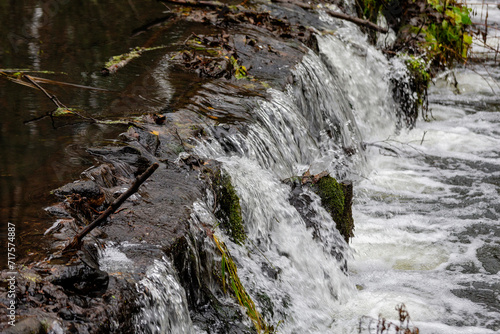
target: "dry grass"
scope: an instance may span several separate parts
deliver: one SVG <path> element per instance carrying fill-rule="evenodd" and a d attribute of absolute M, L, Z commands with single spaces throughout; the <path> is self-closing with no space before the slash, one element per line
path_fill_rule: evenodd
<path fill-rule="evenodd" d="M 396 306 L 399 317 L 399 324 L 389 321 L 381 316 L 377 319 L 372 318 L 368 317 L 362 317 L 359 322 L 358 333 L 381 334 L 419 334 L 420 332 L 418 328 L 414 326 L 410 325 L 410 316 L 404 304 L 400 304 Z"/>

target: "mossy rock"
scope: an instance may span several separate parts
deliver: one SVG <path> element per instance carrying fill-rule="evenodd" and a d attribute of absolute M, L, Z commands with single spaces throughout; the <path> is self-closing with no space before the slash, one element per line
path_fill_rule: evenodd
<path fill-rule="evenodd" d="M 240 200 L 231 181 L 231 177 L 218 170 L 213 177 L 213 185 L 215 196 L 216 206 L 215 217 L 220 220 L 222 226 L 229 235 L 233 241 L 243 245 L 247 237 L 243 224 L 241 209 Z"/>
<path fill-rule="evenodd" d="M 354 222 L 352 216 L 352 202 L 353 190 L 352 183 L 348 182 L 339 183 L 336 179 L 328 175 L 322 177 L 317 183 L 312 185 L 313 191 L 320 197 L 323 206 L 335 221 L 337 229 L 344 238 L 346 242 L 349 242 L 350 238 L 354 236 L 353 232 L 354 228 Z"/>
<path fill-rule="evenodd" d="M 337 221 L 338 220 L 334 218 L 338 218 L 342 216 L 344 211 L 344 204 L 345 198 L 342 187 L 337 181 L 336 179 L 330 176 L 323 176 L 316 184 L 316 193 L 320 196 L 323 207 L 327 210 L 332 214 L 332 218 Z"/>

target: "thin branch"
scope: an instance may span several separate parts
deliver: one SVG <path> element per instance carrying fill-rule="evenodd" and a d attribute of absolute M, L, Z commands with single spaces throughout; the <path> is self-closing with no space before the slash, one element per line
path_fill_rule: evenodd
<path fill-rule="evenodd" d="M 326 13 L 333 17 L 348 21 L 368 28 L 379 32 L 386 33 L 388 32 L 388 28 L 385 28 L 377 25 L 368 20 L 366 20 L 351 16 L 343 13 L 337 12 L 327 9 L 325 9 Z M 301 8 L 309 10 L 313 10 L 318 9 L 312 5 L 311 5 L 296 1 L 284 0 L 272 0 L 273 2 L 288 3 L 295 5 Z"/>
<path fill-rule="evenodd" d="M 423 144 L 425 136 L 427 132 L 428 131 L 424 131 L 420 144 L 421 146 Z"/>
<path fill-rule="evenodd" d="M 32 78 L 28 75 L 25 74 L 24 76 L 29 82 L 35 86 L 45 94 L 57 107 L 58 108 L 63 108 L 67 109 L 67 107 L 59 101 L 57 97 L 54 95 L 49 94 L 46 90 L 42 87 Z"/>
<path fill-rule="evenodd" d="M 176 4 L 181 5 L 185 5 L 195 7 L 206 7 L 213 8 L 217 9 L 222 7 L 226 7 L 227 5 L 223 3 L 216 1 L 206 1 L 200 0 L 202 1 L 181 0 L 159 0 L 160 2 Z"/>
<path fill-rule="evenodd" d="M 141 185 L 143 183 L 150 177 L 159 166 L 159 163 L 153 163 L 145 172 L 138 177 L 136 179 L 132 186 L 115 200 L 98 218 L 88 225 L 68 243 L 68 245 L 64 248 L 63 253 L 66 253 L 72 250 L 80 249 L 82 239 L 90 232 L 97 227 L 104 223 L 108 217 L 118 209 L 125 201 L 129 197 L 137 191 Z"/>
<path fill-rule="evenodd" d="M 388 33 L 388 28 L 385 28 L 377 25 L 368 20 L 365 20 L 361 19 L 338 12 L 335 12 L 331 10 L 326 10 L 326 11 L 330 16 L 341 19 L 349 21 L 358 25 L 363 26 L 376 31 L 383 33 Z"/>

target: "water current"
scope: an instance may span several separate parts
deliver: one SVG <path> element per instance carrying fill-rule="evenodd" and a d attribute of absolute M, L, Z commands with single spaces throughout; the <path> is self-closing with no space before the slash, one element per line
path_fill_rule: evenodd
<path fill-rule="evenodd" d="M 235 132 L 224 137 L 199 143 L 195 150 L 200 156 L 221 161 L 225 173 L 230 174 L 241 203 L 248 239 L 244 246 L 233 243 L 218 229 L 215 234 L 225 242 L 236 262 L 242 283 L 268 321 L 278 327 L 278 333 L 376 333 L 379 316 L 399 324 L 396 306 L 404 303 L 411 316 L 412 326 L 420 328 L 420 333 L 495 333 L 500 331 L 500 228 L 498 224 L 500 213 L 500 68 L 492 66 L 474 65 L 443 73 L 430 89 L 430 112 L 427 121 L 420 119 L 412 130 L 397 128 L 397 109 L 392 97 L 390 78 L 405 78 L 404 66 L 396 60 L 389 61 L 379 50 L 367 42 L 367 38 L 356 26 L 344 22 L 335 34 L 319 38 L 319 55 L 310 51 L 293 71 L 295 81 L 283 91 L 269 89 L 269 99 L 253 98 L 253 119 L 242 132 Z M 169 260 L 156 261 L 137 286 L 143 296 L 141 311 L 136 320 L 138 333 L 204 333 L 193 322 L 187 309 L 185 293 Z M 308 215 L 320 228 L 315 236 L 301 215 L 289 201 L 291 190 L 282 180 L 308 171 L 314 174 L 327 170 L 335 178 L 354 181 L 354 200 L 355 237 L 347 245 L 315 193 L 304 191 L 309 198 Z M 3 126 L 2 135 L 11 136 L 24 129 L 18 146 L 3 143 L 2 150 L 18 161 L 45 146 L 49 153 L 60 152 L 64 143 L 56 137 L 41 140 L 43 133 L 52 129 L 50 124 L 34 123 L 28 126 Z M 34 164 L 10 171 L 2 164 L 2 193 L 6 199 L 33 173 Z M 62 69 L 70 74 L 80 73 L 84 84 L 106 85 L 106 80 L 94 75 L 96 60 L 76 68 L 80 56 L 68 49 L 71 58 Z M 38 69 L 45 69 L 48 61 L 32 42 L 24 46 L 27 59 L 17 64 L 15 56 L 2 53 L 2 59 L 10 59 L 4 66 L 20 67 L 27 63 Z M 85 59 L 97 58 L 101 64 L 111 56 L 123 52 L 116 41 L 90 41 L 89 45 L 102 44 L 110 48 L 100 55 L 93 46 Z M 215 224 L 208 204 L 200 200 L 193 207 L 192 224 Z M 117 267 L 117 257 L 121 259 L 120 270 L 127 269 L 131 262 L 109 247 L 100 262 L 104 270 Z M 90 94 L 78 96 L 98 110 L 114 98 L 94 98 Z M 38 7 L 32 5 L 28 27 L 48 30 L 52 25 L 37 24 Z M 18 219 L 14 212 L 25 205 L 2 205 L 5 221 Z M 15 108 L 14 116 L 38 116 L 40 102 L 24 111 Z M 63 129 L 66 142 L 81 141 L 79 137 Z M 89 17 L 107 13 L 82 5 Z M 55 181 L 59 168 L 43 167 Z M 87 41 L 84 37 L 74 36 L 75 32 L 68 28 L 68 38 Z M 10 117 L 3 124 L 22 123 L 18 117 Z M 18 178 L 24 181 L 15 185 L 5 181 Z M 78 169 L 92 163 L 76 161 Z M 59 182 L 72 180 L 74 172 L 67 176 Z M 141 44 L 133 39 L 126 48 Z M 94 132 L 85 128 L 85 138 Z M 5 105 L 17 104 L 10 99 Z M 63 53 L 54 52 L 55 59 Z"/>
<path fill-rule="evenodd" d="M 199 154 L 221 161 L 234 182 L 244 210 L 244 218 L 253 247 L 243 247 L 227 242 L 240 265 L 240 277 L 253 296 L 265 293 L 273 302 L 275 321 L 284 320 L 279 330 L 284 333 L 376 333 L 379 316 L 399 324 L 396 306 L 405 304 L 414 325 L 423 333 L 494 333 L 500 330 L 499 238 L 500 148 L 499 115 L 500 71 L 478 65 L 442 74 L 430 91 L 430 113 L 427 121 L 419 120 L 413 130 L 396 130 L 396 113 L 388 82 L 391 76 L 405 77 L 398 61 L 388 62 L 380 52 L 366 43 L 366 38 L 348 24 L 333 36 L 320 38 L 320 57 L 310 53 L 295 70 L 295 85 L 285 92 L 273 91 L 271 101 L 259 101 L 255 111 L 256 121 L 245 135 L 235 135 L 229 138 L 237 149 L 229 152 L 216 141 L 198 146 Z M 323 237 L 314 238 L 295 208 L 289 204 L 290 188 L 281 182 L 285 178 L 299 174 L 309 169 L 313 174 L 326 170 L 336 177 L 355 180 L 355 237 L 347 248 L 315 199 L 310 209 L 322 225 Z M 333 244 L 348 260 L 348 272 L 344 273 L 329 251 Z M 361 156 L 350 160 L 341 150 L 346 147 L 356 147 Z M 265 262 L 278 271 L 278 279 L 268 277 Z"/>

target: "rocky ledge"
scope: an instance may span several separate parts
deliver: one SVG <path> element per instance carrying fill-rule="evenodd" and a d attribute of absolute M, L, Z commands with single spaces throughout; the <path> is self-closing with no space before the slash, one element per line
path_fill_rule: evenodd
<path fill-rule="evenodd" d="M 46 209 L 54 217 L 55 223 L 43 237 L 51 240 L 52 246 L 45 260 L 34 263 L 27 259 L 15 275 L 16 285 L 16 326 L 8 326 L 9 314 L 0 315 L 3 333 L 135 333 L 145 293 L 138 285 L 155 262 L 167 256 L 185 292 L 186 303 L 195 325 L 210 332 L 227 333 L 251 333 L 257 328 L 273 331 L 258 313 L 249 322 L 239 305 L 224 298 L 229 294 L 223 287 L 228 274 L 233 282 L 238 282 L 236 267 L 223 243 L 212 235 L 213 226 L 193 224 L 193 204 L 198 201 L 211 204 L 214 215 L 233 242 L 244 243 L 246 236 L 238 198 L 229 178 L 216 161 L 205 161 L 193 154 L 191 149 L 200 141 L 206 139 L 206 129 L 210 128 L 223 144 L 223 137 L 236 129 L 244 130 L 245 124 L 251 121 L 252 99 L 265 97 L 268 87 L 281 88 L 294 81 L 291 70 L 310 49 L 316 50 L 314 33 L 304 25 L 322 26 L 316 15 L 298 7 L 284 7 L 273 4 L 242 11 L 223 5 L 187 5 L 177 3 L 175 14 L 168 23 L 183 26 L 191 33 L 171 54 L 174 65 L 172 73 L 178 77 L 176 97 L 163 114 L 144 115 L 139 119 L 129 120 L 129 129 L 109 145 L 87 149 L 102 163 L 82 172 L 81 179 L 53 190 L 58 202 Z M 342 186 L 323 175 L 311 182 L 347 239 L 353 235 L 349 185 Z M 159 163 L 159 168 L 103 225 L 93 230 L 78 249 L 70 252 L 62 251 L 75 234 L 91 222 L 131 185 L 135 178 L 154 162 Z M 126 256 L 128 265 L 117 268 L 105 262 L 107 249 L 116 249 Z M 0 303 L 7 307 L 10 300 L 8 285 L 0 289 Z M 312 176 L 303 176 L 304 182 L 294 183 L 293 187 L 303 187 Z M 1 273 L 3 282 L 8 282 L 12 275 L 6 271 Z M 247 296 L 242 286 L 239 296 Z M 226 278 L 221 261 L 226 264 Z M 301 199 L 292 200 L 297 207 Z"/>

